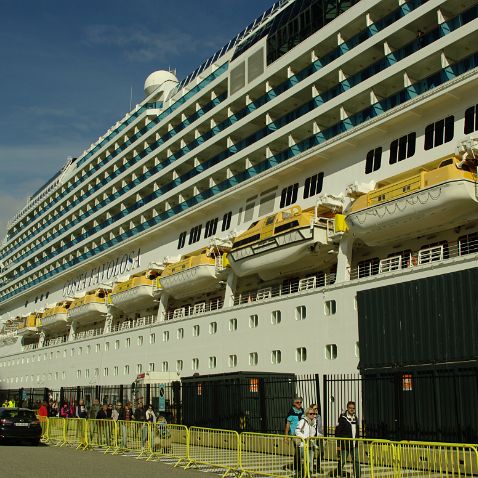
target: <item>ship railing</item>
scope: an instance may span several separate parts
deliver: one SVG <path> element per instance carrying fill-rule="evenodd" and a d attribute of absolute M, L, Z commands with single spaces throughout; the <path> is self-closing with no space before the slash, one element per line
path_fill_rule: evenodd
<path fill-rule="evenodd" d="M 197 303 L 193 305 L 180 307 L 166 311 L 163 315 L 163 320 L 173 320 L 180 319 L 186 317 L 205 313 L 210 312 L 216 310 L 222 309 L 225 301 L 221 298 L 211 299 L 209 302 L 203 302 Z"/>
<path fill-rule="evenodd" d="M 132 320 L 126 320 L 120 323 L 114 324 L 110 329 L 112 333 L 115 332 L 122 331 L 145 326 L 151 325 L 157 322 L 157 315 L 149 315 Z"/>
<path fill-rule="evenodd" d="M 335 283 L 336 273 L 326 273 L 328 274 L 323 274 L 305 277 L 298 280 L 283 284 L 278 284 L 263 288 L 245 291 L 233 296 L 233 306 L 261 301 L 314 289 L 321 288 Z"/>
<path fill-rule="evenodd" d="M 44 346 L 45 347 L 59 345 L 68 341 L 68 336 L 61 336 L 59 337 L 52 338 L 45 340 L 43 347 Z"/>
<path fill-rule="evenodd" d="M 33 344 L 28 344 L 22 347 L 22 351 L 25 352 L 34 350 L 38 348 L 38 343 L 31 343 Z"/>
<path fill-rule="evenodd" d="M 80 340 L 93 337 L 98 336 L 103 334 L 104 330 L 103 328 L 94 328 L 96 329 L 91 329 L 83 331 L 78 332 L 74 334 L 74 340 Z"/>
<path fill-rule="evenodd" d="M 478 234 L 474 234 L 466 236 L 455 242 L 449 243 L 445 241 L 425 247 L 416 251 L 407 251 L 382 259 L 376 258 L 364 261 L 350 269 L 350 279 L 353 280 L 381 274 L 402 271 L 438 263 L 445 263 L 471 254 L 476 255 L 478 252 Z"/>

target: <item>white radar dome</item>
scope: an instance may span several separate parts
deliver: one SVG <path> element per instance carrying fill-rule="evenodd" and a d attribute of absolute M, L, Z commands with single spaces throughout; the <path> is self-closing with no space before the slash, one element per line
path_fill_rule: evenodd
<path fill-rule="evenodd" d="M 147 77 L 145 81 L 144 88 L 145 96 L 148 96 L 156 90 L 159 89 L 158 93 L 163 93 L 163 97 L 165 97 L 167 92 L 168 92 L 178 84 L 178 80 L 172 72 L 161 70 L 152 73 Z"/>

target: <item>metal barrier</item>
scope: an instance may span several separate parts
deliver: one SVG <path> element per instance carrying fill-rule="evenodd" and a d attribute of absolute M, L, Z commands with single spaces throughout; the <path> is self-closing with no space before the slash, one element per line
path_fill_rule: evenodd
<path fill-rule="evenodd" d="M 106 453 L 117 448 L 117 428 L 115 420 L 105 419 L 91 419 L 89 420 L 85 420 L 87 424 L 85 436 L 87 441 L 85 447 L 92 448 L 103 448 Z"/>
<path fill-rule="evenodd" d="M 125 453 L 125 452 L 140 458 L 147 454 L 147 455 L 151 455 L 151 427 L 149 423 L 137 421 L 125 421 L 119 420 L 115 422 L 117 426 L 117 440 L 115 446 L 114 454 L 117 454 L 121 452 Z"/>
<path fill-rule="evenodd" d="M 158 422 L 151 424 L 150 430 L 151 428 L 151 453 L 147 460 L 159 459 L 160 457 L 164 457 L 176 459 L 176 465 L 188 459 L 189 431 L 187 427 L 183 425 L 171 425 Z"/>
<path fill-rule="evenodd" d="M 212 467 L 224 469 L 224 476 L 231 472 L 239 469 L 240 461 L 240 455 L 239 457 L 240 447 L 239 434 L 234 431 L 194 427 L 190 427 L 189 432 L 188 462 L 185 468 L 189 468 L 193 463 L 208 465 Z"/>
<path fill-rule="evenodd" d="M 261 475 L 275 477 L 282 477 L 290 475 L 292 473 L 298 477 L 307 477 L 309 449 L 308 443 L 303 438 L 269 434 L 249 433 L 245 432 L 240 434 L 240 464 L 241 476 L 245 474 L 252 475 Z"/>
<path fill-rule="evenodd" d="M 65 419 L 64 435 L 64 439 L 63 444 L 75 446 L 78 448 L 86 448 L 88 443 L 87 434 L 87 420 L 80 418 Z"/>
<path fill-rule="evenodd" d="M 47 419 L 48 423 L 48 436 L 47 443 L 52 444 L 56 446 L 62 446 L 65 442 L 65 433 L 66 419 L 53 417 Z"/>
<path fill-rule="evenodd" d="M 102 448 L 106 452 L 111 451 L 115 454 L 125 452 L 138 458 L 147 456 L 147 460 L 170 458 L 176 460 L 176 466 L 186 460 L 185 469 L 197 464 L 225 470 L 223 476 L 231 472 L 250 475 L 281 477 L 293 475 L 299 478 L 309 478 L 313 476 L 360 476 L 401 478 L 406 477 L 417 477 L 476 478 L 478 474 L 478 445 L 446 443 L 408 442 L 397 442 L 373 439 L 356 439 L 329 437 L 315 437 L 305 440 L 298 437 L 244 432 L 240 435 L 234 431 L 164 424 L 127 421 L 48 418 L 42 421 L 43 436 L 46 442 L 55 446 L 72 445 L 78 448 Z"/>

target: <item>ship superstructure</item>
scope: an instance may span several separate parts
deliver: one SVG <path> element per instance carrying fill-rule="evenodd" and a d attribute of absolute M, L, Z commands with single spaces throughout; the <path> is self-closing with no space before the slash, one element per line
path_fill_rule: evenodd
<path fill-rule="evenodd" d="M 255 370 L 311 373 L 349 373 L 357 370 L 360 355 L 357 292 L 476 267 L 478 245 L 476 160 L 478 153 L 478 5 L 469 0 L 364 0 L 352 2 L 285 0 L 278 2 L 181 82 L 169 71 L 154 72 L 145 82 L 145 99 L 31 197 L 23 209 L 10 222 L 0 253 L 0 387 L 5 388 L 129 383 L 144 371 L 176 372 L 183 375 Z M 417 185 L 426 170 L 433 187 Z"/>

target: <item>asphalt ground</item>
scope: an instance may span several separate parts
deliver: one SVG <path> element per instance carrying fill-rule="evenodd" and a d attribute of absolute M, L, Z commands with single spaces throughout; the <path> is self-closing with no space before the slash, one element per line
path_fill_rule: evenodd
<path fill-rule="evenodd" d="M 148 477 L 155 476 L 159 478 L 204 478 L 209 477 L 214 478 L 216 474 L 209 474 L 193 469 L 174 468 L 172 464 L 142 460 L 129 456 L 105 454 L 98 451 L 80 451 L 73 448 L 49 446 L 42 444 L 38 446 L 14 445 L 0 445 L 0 468 L 2 478 L 88 478 L 92 477 L 105 478 L 117 478 Z"/>

